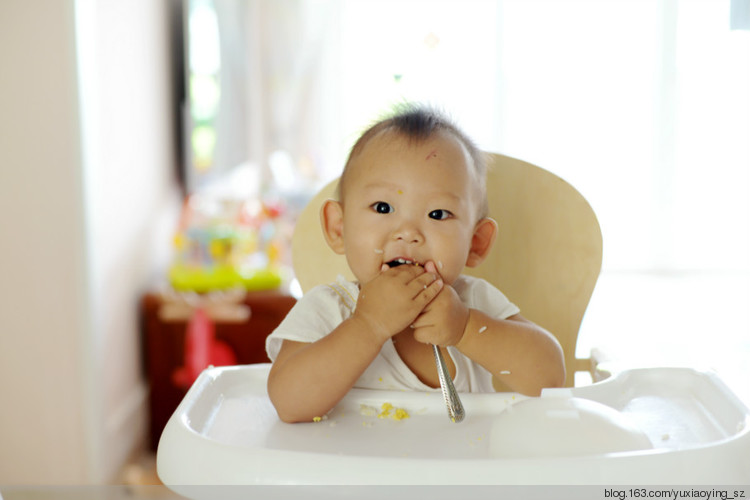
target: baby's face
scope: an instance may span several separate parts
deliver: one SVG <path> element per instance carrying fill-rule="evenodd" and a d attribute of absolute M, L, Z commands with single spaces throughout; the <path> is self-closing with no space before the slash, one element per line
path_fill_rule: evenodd
<path fill-rule="evenodd" d="M 371 139 L 352 162 L 343 187 L 343 237 L 348 264 L 361 284 L 365 284 L 379 274 L 383 263 L 391 265 L 398 259 L 420 265 L 433 261 L 442 279 L 451 285 L 466 265 L 475 226 L 478 220 L 480 189 L 471 158 L 461 143 L 449 133 L 439 132 L 424 142 L 411 142 L 391 131 L 384 131 Z"/>

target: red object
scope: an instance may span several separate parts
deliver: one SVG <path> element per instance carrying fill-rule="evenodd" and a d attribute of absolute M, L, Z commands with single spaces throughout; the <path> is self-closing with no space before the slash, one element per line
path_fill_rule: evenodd
<path fill-rule="evenodd" d="M 235 353 L 225 342 L 216 339 L 214 324 L 202 308 L 197 308 L 187 326 L 184 355 L 184 365 L 174 370 L 172 374 L 172 381 L 180 388 L 189 388 L 201 372 L 209 366 L 224 366 L 237 364 L 237 359 Z"/>
<path fill-rule="evenodd" d="M 145 362 L 144 366 L 149 385 L 149 448 L 155 452 L 164 427 L 185 395 L 189 387 L 179 387 L 173 382 L 175 370 L 186 364 L 185 357 L 188 320 L 163 320 L 159 313 L 164 302 L 160 293 L 145 293 L 141 300 L 141 319 Z M 283 290 L 248 292 L 241 303 L 252 310 L 250 317 L 241 322 L 213 321 L 217 340 L 225 342 L 236 355 L 238 364 L 269 363 L 265 348 L 265 339 L 281 322 L 296 301 Z"/>

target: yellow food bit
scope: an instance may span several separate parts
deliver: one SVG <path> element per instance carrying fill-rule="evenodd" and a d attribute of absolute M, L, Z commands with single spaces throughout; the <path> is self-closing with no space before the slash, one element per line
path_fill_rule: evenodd
<path fill-rule="evenodd" d="M 402 420 L 407 418 L 411 418 L 408 412 L 402 408 L 396 408 L 395 412 L 392 418 L 396 420 Z"/>
<path fill-rule="evenodd" d="M 392 404 L 386 402 L 384 403 L 383 403 L 381 407 L 382 411 L 378 414 L 378 418 L 384 418 L 388 417 L 390 413 L 393 408 Z"/>
<path fill-rule="evenodd" d="M 313 417 L 313 422 L 319 422 L 323 419 L 321 417 L 317 416 L 315 417 Z"/>
<path fill-rule="evenodd" d="M 394 420 L 402 420 L 410 417 L 409 413 L 405 409 L 401 408 L 395 408 L 390 402 L 385 402 L 381 407 L 382 410 L 377 416 L 382 419 L 385 418 L 390 418 Z"/>

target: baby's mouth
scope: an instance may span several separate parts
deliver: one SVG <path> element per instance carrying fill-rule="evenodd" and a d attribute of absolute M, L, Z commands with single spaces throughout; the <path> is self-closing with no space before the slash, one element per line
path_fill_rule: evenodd
<path fill-rule="evenodd" d="M 397 267 L 401 265 L 420 265 L 418 262 L 403 258 L 398 258 L 385 263 L 391 268 Z"/>

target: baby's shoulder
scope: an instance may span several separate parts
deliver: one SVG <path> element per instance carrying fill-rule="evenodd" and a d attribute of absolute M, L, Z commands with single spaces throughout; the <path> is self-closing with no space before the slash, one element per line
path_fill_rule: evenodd
<path fill-rule="evenodd" d="M 518 312 L 517 307 L 511 303 L 502 291 L 486 280 L 477 277 L 466 275 L 460 275 L 454 283 L 453 286 L 463 303 L 470 307 L 479 309 L 492 314 L 510 315 Z"/>
<path fill-rule="evenodd" d="M 458 292 L 460 297 L 464 293 L 470 293 L 476 290 L 492 289 L 497 290 L 497 288 L 486 280 L 478 277 L 462 274 L 461 273 L 455 281 L 452 286 Z"/>
<path fill-rule="evenodd" d="M 319 308 L 323 309 L 332 308 L 337 310 L 343 308 L 351 313 L 356 305 L 359 288 L 356 284 L 340 278 L 333 282 L 321 285 L 317 285 L 304 294 L 300 302 L 305 304 L 305 306 Z"/>

